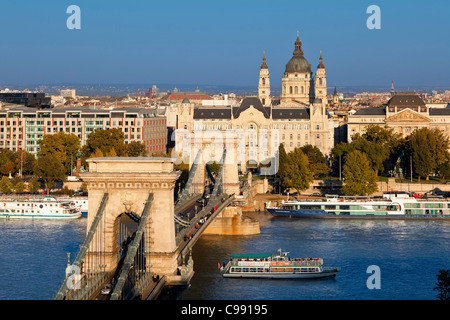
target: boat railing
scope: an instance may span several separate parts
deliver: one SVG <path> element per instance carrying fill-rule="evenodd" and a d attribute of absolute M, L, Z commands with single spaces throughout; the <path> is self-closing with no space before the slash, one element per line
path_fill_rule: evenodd
<path fill-rule="evenodd" d="M 231 264 L 233 263 L 244 262 L 271 262 L 271 264 L 278 265 L 276 264 L 282 265 L 287 264 L 290 266 L 319 266 L 323 265 L 323 259 L 321 258 L 289 258 L 288 260 L 280 261 L 276 261 L 269 259 L 263 259 L 257 260 L 242 258 L 234 258 L 228 262 L 226 268 Z"/>

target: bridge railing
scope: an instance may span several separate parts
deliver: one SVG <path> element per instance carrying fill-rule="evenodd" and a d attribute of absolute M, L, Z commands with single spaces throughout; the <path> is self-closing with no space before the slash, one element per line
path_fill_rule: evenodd
<path fill-rule="evenodd" d="M 201 161 L 201 150 L 199 150 L 197 154 L 189 172 L 189 176 L 185 186 L 179 197 L 177 202 L 175 206 L 175 209 L 181 205 L 186 199 L 187 201 L 189 197 L 196 193 L 194 189 L 193 194 L 190 194 L 189 191 L 193 183 L 195 178 L 195 174 L 199 165 Z"/>
<path fill-rule="evenodd" d="M 148 284 L 151 278 L 149 273 L 146 269 L 145 264 L 139 266 L 135 264 L 135 259 L 139 250 L 142 249 L 142 243 L 145 227 L 150 214 L 150 210 L 153 199 L 153 194 L 149 194 L 140 219 L 139 225 L 134 238 L 128 250 L 124 265 L 111 295 L 111 300 L 125 299 L 129 299 L 135 296 L 139 291 L 143 287 Z M 130 288 L 126 288 L 126 283 L 128 282 L 130 275 L 135 277 L 130 281 L 134 283 Z M 134 273 L 129 273 L 133 266 L 134 268 Z"/>
<path fill-rule="evenodd" d="M 223 194 L 221 199 L 217 199 L 216 201 L 210 201 L 208 205 L 193 219 L 190 227 L 186 228 L 182 234 L 177 235 L 177 240 L 176 238 L 178 244 L 182 242 L 185 235 L 192 234 L 193 235 L 186 244 L 181 250 L 178 259 L 179 261 L 186 255 L 188 250 L 193 246 L 203 232 L 209 225 L 214 219 L 220 213 L 235 200 L 235 194 L 227 196 L 228 195 Z M 206 221 L 198 226 L 197 230 L 197 225 L 202 218 Z M 204 218 L 207 217 L 207 219 Z"/>
<path fill-rule="evenodd" d="M 85 292 L 83 293 L 91 292 L 91 289 L 83 289 L 87 286 L 97 282 L 88 282 L 93 279 L 97 279 L 96 275 L 92 277 L 92 273 L 89 277 L 88 274 L 80 275 L 82 274 L 76 275 L 76 271 L 81 272 L 84 264 L 85 257 L 100 223 L 102 219 L 105 207 L 108 200 L 109 194 L 105 192 L 95 217 L 92 223 L 85 239 L 76 258 L 73 263 L 74 268 L 71 268 L 73 274 L 66 274 L 66 277 L 55 298 L 57 300 L 69 299 L 76 296 L 80 299 L 86 299 L 87 297 L 74 291 Z M 69 283 L 73 276 L 79 276 L 85 281 L 80 281 L 77 283 Z M 103 278 L 102 270 L 98 270 L 99 277 Z M 99 286 L 101 286 L 100 282 Z"/>

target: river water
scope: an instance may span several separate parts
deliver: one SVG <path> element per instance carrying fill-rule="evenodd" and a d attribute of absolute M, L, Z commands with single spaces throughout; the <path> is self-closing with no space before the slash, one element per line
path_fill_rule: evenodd
<path fill-rule="evenodd" d="M 181 294 L 182 300 L 255 300 L 318 300 L 377 300 L 412 299 L 436 300 L 435 282 L 439 269 L 450 269 L 450 221 L 420 221 L 345 219 L 305 219 L 273 218 L 267 213 L 257 213 L 252 216 L 260 222 L 261 234 L 252 236 L 217 236 L 203 235 L 193 249 L 194 266 L 195 274 L 188 289 Z M 0 300 L 52 300 L 62 283 L 67 262 L 67 252 L 71 253 L 72 262 L 86 234 L 86 218 L 70 221 L 0 220 Z M 334 279 L 290 280 L 230 279 L 221 277 L 217 268 L 218 262 L 227 259 L 230 254 L 245 253 L 276 253 L 280 248 L 292 257 L 323 257 L 325 265 L 340 267 L 341 271 Z M 379 266 L 379 289 L 369 289 L 367 283 L 372 274 L 368 272 L 368 267 Z"/>

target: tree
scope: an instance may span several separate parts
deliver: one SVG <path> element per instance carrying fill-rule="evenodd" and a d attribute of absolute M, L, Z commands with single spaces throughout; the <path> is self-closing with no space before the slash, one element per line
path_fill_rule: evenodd
<path fill-rule="evenodd" d="M 0 167 L 0 172 L 4 175 L 14 174 L 15 170 L 13 163 L 9 160 L 5 160 L 7 161 Z"/>
<path fill-rule="evenodd" d="M 82 153 L 85 158 L 90 158 L 92 153 L 96 152 L 97 149 L 100 150 L 103 155 L 105 155 L 111 152 L 111 149 L 114 149 L 114 152 L 120 157 L 127 156 L 127 147 L 124 141 L 125 141 L 124 134 L 121 129 L 115 128 L 111 129 L 107 129 L 95 130 L 91 133 L 90 133 L 85 145 L 84 145 L 82 149 Z"/>
<path fill-rule="evenodd" d="M 399 143 L 400 135 L 394 132 L 392 128 L 375 125 L 372 124 L 366 127 L 366 132 L 362 135 L 358 133 L 352 136 L 352 144 L 355 149 L 365 153 L 368 157 L 372 167 L 375 171 L 378 176 L 378 172 L 384 170 L 384 162 L 390 158 L 390 156 L 394 149 Z"/>
<path fill-rule="evenodd" d="M 33 177 L 33 178 L 29 180 L 28 185 L 28 191 L 33 194 L 38 193 L 40 188 L 40 184 L 37 179 Z"/>
<path fill-rule="evenodd" d="M 0 191 L 5 194 L 9 194 L 12 193 L 12 184 L 8 177 L 5 176 L 4 175 L 0 181 Z"/>
<path fill-rule="evenodd" d="M 308 145 L 301 147 L 302 152 L 308 157 L 309 165 L 309 169 L 314 177 L 317 177 L 326 175 L 330 172 L 330 168 L 327 165 L 325 156 L 322 153 L 318 147 L 314 146 L 308 144 Z"/>
<path fill-rule="evenodd" d="M 277 175 L 279 176 L 280 186 L 281 187 L 285 188 L 286 186 L 285 180 L 288 178 L 287 173 L 287 167 L 288 161 L 287 154 L 284 148 L 284 144 L 280 143 L 278 150 L 278 168 Z"/>
<path fill-rule="evenodd" d="M 450 270 L 447 270 L 441 269 L 438 274 L 437 277 L 436 287 L 433 289 L 438 291 L 437 297 L 441 300 L 450 300 Z"/>
<path fill-rule="evenodd" d="M 447 161 L 443 163 L 439 166 L 439 173 L 442 179 L 442 182 L 445 182 L 445 179 L 450 177 L 450 162 L 448 161 Z"/>
<path fill-rule="evenodd" d="M 343 142 L 340 142 L 340 143 L 334 146 L 331 151 L 331 155 L 333 160 L 333 171 L 338 175 L 342 170 L 342 166 L 344 163 L 345 156 L 349 153 L 355 150 L 354 146 L 351 144 Z"/>
<path fill-rule="evenodd" d="M 15 182 L 12 187 L 14 191 L 14 192 L 19 194 L 24 193 L 25 186 L 24 182 L 20 179 L 20 180 Z"/>
<path fill-rule="evenodd" d="M 308 157 L 304 154 L 300 148 L 296 148 L 292 152 L 287 153 L 287 164 L 285 170 L 286 174 L 283 180 L 284 186 L 288 188 L 292 188 L 296 189 L 298 194 L 302 191 L 308 189 L 310 184 L 313 180 L 313 176 L 309 168 L 309 162 Z"/>
<path fill-rule="evenodd" d="M 438 128 L 430 129 L 426 127 L 416 130 L 407 137 L 407 145 L 409 153 L 412 157 L 413 169 L 419 176 L 419 182 L 421 177 L 425 177 L 428 181 L 430 173 L 433 173 L 437 171 L 441 164 L 447 161 L 450 157 L 448 150 L 449 148 L 449 140 Z"/>
<path fill-rule="evenodd" d="M 35 174 L 41 177 L 44 181 L 47 193 L 49 195 L 50 190 L 53 186 L 54 182 L 59 179 L 59 180 L 63 180 L 65 177 L 65 169 L 63 165 L 60 160 L 55 157 L 51 155 L 46 155 L 41 157 L 36 161 L 35 170 Z"/>
<path fill-rule="evenodd" d="M 34 164 L 36 160 L 35 156 L 32 154 L 28 152 L 21 149 L 18 149 L 16 153 L 16 168 L 22 170 L 22 175 L 28 175 L 33 174 L 34 170 Z"/>
<path fill-rule="evenodd" d="M 75 162 L 77 158 L 77 154 L 80 149 L 80 141 L 78 137 L 74 134 L 67 134 L 61 130 L 59 133 L 55 134 L 44 135 L 42 139 L 39 142 L 40 151 L 38 152 L 37 156 L 40 157 L 47 155 L 51 155 L 59 160 L 63 164 L 66 173 L 70 173 L 72 169 L 71 167 Z"/>
<path fill-rule="evenodd" d="M 377 190 L 377 177 L 374 171 L 371 169 L 370 162 L 366 154 L 356 150 L 346 155 L 345 159 L 345 163 L 343 167 L 343 176 L 345 180 L 345 184 L 342 189 L 342 192 L 347 195 L 369 195 Z"/>
<path fill-rule="evenodd" d="M 14 165 L 16 162 L 17 156 L 16 152 L 13 151 L 8 149 L 1 149 L 0 152 L 0 172 L 5 175 L 10 175 L 8 174 L 14 175 L 16 172 L 16 166 Z"/>
<path fill-rule="evenodd" d="M 133 141 L 127 145 L 127 153 L 129 157 L 135 157 L 146 156 L 147 152 L 145 146 L 142 142 L 138 141 Z"/>

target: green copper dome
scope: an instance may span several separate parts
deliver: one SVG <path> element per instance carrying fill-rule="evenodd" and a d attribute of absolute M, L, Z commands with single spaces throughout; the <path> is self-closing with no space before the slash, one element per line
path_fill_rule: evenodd
<path fill-rule="evenodd" d="M 311 66 L 303 55 L 303 52 L 301 48 L 301 42 L 299 39 L 298 34 L 295 43 L 295 48 L 293 54 L 293 56 L 286 65 L 285 73 L 311 73 Z"/>

